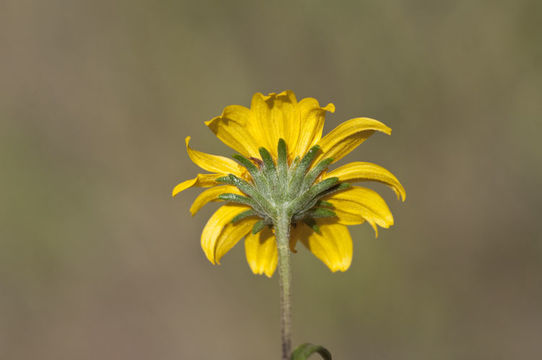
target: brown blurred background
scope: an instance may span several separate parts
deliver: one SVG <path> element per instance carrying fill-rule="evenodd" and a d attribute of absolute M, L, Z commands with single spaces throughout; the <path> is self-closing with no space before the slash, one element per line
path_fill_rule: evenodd
<path fill-rule="evenodd" d="M 198 192 L 193 189 L 172 200 L 171 187 L 199 172 L 186 155 L 183 138 L 191 134 L 194 148 L 213 153 L 232 154 L 203 124 L 230 104 L 248 105 L 253 93 L 293 89 L 299 98 L 311 96 L 323 103 L 334 102 L 338 110 L 327 119 L 325 132 L 350 117 L 371 116 L 393 127 L 393 136 L 376 135 L 344 160 L 373 161 L 393 171 L 407 188 L 408 199 L 403 205 L 384 187 L 375 186 L 388 200 L 397 224 L 375 239 L 368 225 L 352 228 L 355 252 L 350 271 L 334 274 L 302 248 L 294 258 L 294 343 L 309 341 L 328 346 L 337 359 L 539 359 L 542 354 L 541 184 L 542 2 L 535 0 L 497 1 L 361 1 L 335 2 L 313 0 L 263 3 L 238 1 L 55 1 L 9 0 L 0 2 L 0 359 L 275 359 L 279 357 L 278 281 L 252 275 L 245 260 L 241 243 L 215 268 L 205 259 L 198 242 L 201 229 L 216 206 L 212 204 L 192 219 L 187 209 Z"/>

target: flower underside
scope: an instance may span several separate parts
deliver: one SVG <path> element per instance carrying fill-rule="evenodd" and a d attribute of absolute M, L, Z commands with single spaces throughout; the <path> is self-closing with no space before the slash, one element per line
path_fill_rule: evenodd
<path fill-rule="evenodd" d="M 375 133 L 391 134 L 391 129 L 377 120 L 363 117 L 353 118 L 342 123 L 326 135 L 322 135 L 326 113 L 334 113 L 335 107 L 331 103 L 323 107 L 314 98 L 305 98 L 298 101 L 292 91 L 287 90 L 278 94 L 254 94 L 249 108 L 239 105 L 228 105 L 220 115 L 204 123 L 223 143 L 236 151 L 235 160 L 219 155 L 208 154 L 191 148 L 189 135 L 185 140 L 188 155 L 194 163 L 207 172 L 179 183 L 172 191 L 173 197 L 191 187 L 208 188 L 198 195 L 189 209 L 193 216 L 205 205 L 212 202 L 226 202 L 215 211 L 204 226 L 201 236 L 201 246 L 208 260 L 214 264 L 219 264 L 222 257 L 244 238 L 247 262 L 254 273 L 271 276 L 277 267 L 278 220 L 286 218 L 290 224 L 290 247 L 293 252 L 299 242 L 333 271 L 347 271 L 352 259 L 352 240 L 347 226 L 369 223 L 378 237 L 378 228 L 388 228 L 394 224 L 393 217 L 384 199 L 374 190 L 361 186 L 349 184 L 372 181 L 388 185 L 403 202 L 406 195 L 404 188 L 393 174 L 383 167 L 369 162 L 354 161 L 329 170 L 328 166 L 339 161 Z"/>
<path fill-rule="evenodd" d="M 249 217 L 256 217 L 260 219 L 252 227 L 252 234 L 258 233 L 266 226 L 272 227 L 276 220 L 279 212 L 287 215 L 294 227 L 301 221 L 318 233 L 320 231 L 315 219 L 336 217 L 332 204 L 321 199 L 326 196 L 349 187 L 348 183 L 340 182 L 338 177 L 333 177 L 317 182 L 318 178 L 327 168 L 334 159 L 328 158 L 321 160 L 311 168 L 312 163 L 321 149 L 318 145 L 313 146 L 301 160 L 298 156 L 289 164 L 287 157 L 287 146 L 285 140 L 280 138 L 277 148 L 277 159 L 276 164 L 268 150 L 262 146 L 259 150 L 261 159 L 255 158 L 248 159 L 241 155 L 233 155 L 234 159 L 244 166 L 251 176 L 252 182 L 246 181 L 232 174 L 218 178 L 217 182 L 237 187 L 244 195 L 225 193 L 219 195 L 219 199 L 229 202 L 245 205 L 251 208 L 235 216 L 232 220 L 234 224 Z"/>

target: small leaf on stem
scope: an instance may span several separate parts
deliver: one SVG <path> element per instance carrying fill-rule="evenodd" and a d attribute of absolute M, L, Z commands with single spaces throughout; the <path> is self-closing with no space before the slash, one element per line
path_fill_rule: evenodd
<path fill-rule="evenodd" d="M 309 358 L 312 354 L 317 353 L 325 360 L 332 360 L 331 353 L 327 349 L 322 346 L 306 343 L 297 347 L 293 352 L 290 359 L 293 360 L 305 360 Z"/>

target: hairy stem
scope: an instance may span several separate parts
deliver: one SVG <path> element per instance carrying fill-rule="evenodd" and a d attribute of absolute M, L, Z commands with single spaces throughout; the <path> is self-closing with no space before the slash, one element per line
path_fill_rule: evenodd
<path fill-rule="evenodd" d="M 274 225 L 278 248 L 279 262 L 280 301 L 281 315 L 281 329 L 282 351 L 282 360 L 289 360 L 291 351 L 291 277 L 290 254 L 289 244 L 290 230 L 290 225 L 291 217 L 284 211 L 279 212 Z"/>

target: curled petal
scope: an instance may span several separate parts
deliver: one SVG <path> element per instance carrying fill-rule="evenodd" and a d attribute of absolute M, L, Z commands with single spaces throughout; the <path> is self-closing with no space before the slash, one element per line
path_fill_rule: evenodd
<path fill-rule="evenodd" d="M 321 139 L 325 118 L 326 111 L 333 113 L 335 110 L 335 106 L 331 103 L 324 107 L 321 107 L 316 99 L 312 98 L 304 98 L 299 102 L 298 107 L 300 123 L 298 134 L 298 138 L 296 142 L 288 143 L 289 147 L 289 152 L 290 158 L 296 157 L 294 155 L 304 154 Z"/>
<path fill-rule="evenodd" d="M 187 189 L 195 186 L 198 187 L 210 187 L 218 184 L 214 180 L 223 175 L 219 174 L 198 174 L 196 178 L 184 181 L 175 186 L 172 192 L 172 196 L 174 197 L 179 193 Z"/>
<path fill-rule="evenodd" d="M 267 227 L 255 235 L 251 233 L 245 237 L 245 249 L 247 261 L 254 274 L 264 274 L 268 277 L 272 276 L 277 266 L 278 260 L 278 251 L 275 237 L 272 230 Z"/>
<path fill-rule="evenodd" d="M 297 226 L 298 230 L 296 235 L 303 244 L 319 259 L 330 268 L 331 272 L 340 271 L 346 271 L 350 266 L 352 259 L 353 247 L 350 234 L 346 226 L 332 221 L 317 221 L 321 234 L 317 233 L 305 224 L 301 224 Z"/>
<path fill-rule="evenodd" d="M 398 197 L 404 201 L 406 197 L 406 193 L 404 188 L 395 176 L 390 172 L 381 166 L 367 162 L 353 162 L 344 165 L 331 171 L 323 176 L 322 180 L 332 177 L 338 177 L 341 182 L 345 182 L 376 181 L 388 185 L 395 192 Z"/>
<path fill-rule="evenodd" d="M 237 105 L 232 105 L 225 108 L 221 116 L 216 117 L 206 122 L 205 123 L 214 134 L 225 144 L 246 157 L 258 157 L 258 148 L 263 145 L 258 143 L 258 139 L 254 138 L 248 130 L 249 122 L 249 109 L 243 106 Z"/>
<path fill-rule="evenodd" d="M 228 252 L 238 241 L 250 232 L 257 219 L 253 218 L 247 218 L 234 224 L 230 222 L 235 216 L 251 208 L 244 206 L 227 204 L 219 208 L 210 218 L 204 228 L 201 237 L 201 246 L 209 261 L 214 264 L 219 264 L 222 256 Z"/>
<path fill-rule="evenodd" d="M 194 201 L 190 209 L 191 214 L 194 215 L 205 205 L 210 202 L 215 201 L 222 201 L 217 197 L 221 194 L 227 193 L 231 193 L 240 195 L 244 195 L 237 187 L 229 185 L 222 186 L 216 186 L 211 188 L 204 191 L 200 194 L 198 196 Z"/>
<path fill-rule="evenodd" d="M 394 223 L 393 217 L 386 203 L 379 194 L 372 190 L 364 187 L 355 186 L 349 189 L 335 193 L 325 200 L 334 206 L 334 211 L 338 218 L 338 222 L 345 225 L 353 225 L 362 223 L 366 221 L 373 227 L 376 237 L 378 237 L 377 225 L 386 229 Z"/>
<path fill-rule="evenodd" d="M 190 140 L 190 135 L 185 140 L 187 151 L 190 158 L 194 163 L 203 169 L 212 172 L 227 174 L 233 174 L 238 176 L 242 176 L 244 172 L 242 167 L 237 163 L 231 159 L 221 156 L 204 153 L 190 148 L 189 144 Z"/>
<path fill-rule="evenodd" d="M 320 160 L 327 158 L 332 158 L 334 162 L 338 161 L 349 153 L 362 143 L 376 131 L 379 131 L 391 135 L 391 129 L 382 123 L 376 120 L 368 118 L 353 118 L 339 125 L 318 142 L 321 148 L 322 152 L 314 162 L 315 164 Z"/>

